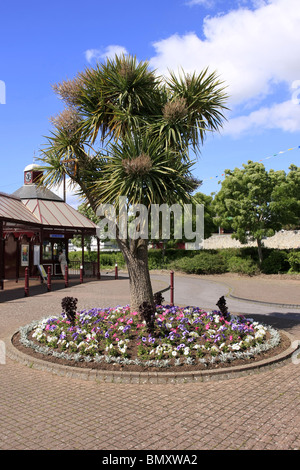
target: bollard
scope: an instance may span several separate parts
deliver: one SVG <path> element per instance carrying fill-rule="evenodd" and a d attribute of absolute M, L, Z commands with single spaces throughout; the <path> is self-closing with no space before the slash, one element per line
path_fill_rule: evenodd
<path fill-rule="evenodd" d="M 171 271 L 170 274 L 170 303 L 172 307 L 174 304 L 174 271 Z"/>
<path fill-rule="evenodd" d="M 81 264 L 80 269 L 80 283 L 83 283 L 83 267 Z"/>
<path fill-rule="evenodd" d="M 97 236 L 97 279 L 99 280 L 101 279 L 100 264 L 100 240 Z"/>
<path fill-rule="evenodd" d="M 118 279 L 118 265 L 116 262 L 115 267 L 115 279 Z"/>
<path fill-rule="evenodd" d="M 69 283 L 68 282 L 68 266 L 65 266 L 65 287 L 68 287 Z"/>
<path fill-rule="evenodd" d="M 26 266 L 25 271 L 25 296 L 28 297 L 29 295 L 29 278 L 28 269 Z"/>
<path fill-rule="evenodd" d="M 51 291 L 51 268 L 52 267 L 48 266 L 47 275 L 47 290 L 50 291 Z"/>

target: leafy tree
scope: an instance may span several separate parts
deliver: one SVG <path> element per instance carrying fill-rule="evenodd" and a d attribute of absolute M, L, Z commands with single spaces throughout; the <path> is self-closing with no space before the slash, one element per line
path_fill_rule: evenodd
<path fill-rule="evenodd" d="M 216 213 L 214 204 L 212 196 L 204 194 L 204 193 L 199 192 L 194 195 L 194 200 L 196 204 L 203 204 L 204 208 L 204 239 L 209 238 L 216 230 L 217 226 L 215 222 Z"/>
<path fill-rule="evenodd" d="M 218 215 L 216 222 L 223 227 L 234 231 L 232 237 L 237 239 L 244 244 L 249 240 L 256 240 L 258 249 L 259 261 L 261 265 L 263 259 L 262 248 L 262 241 L 264 237 L 271 236 L 285 225 L 295 223 L 299 220 L 300 208 L 299 200 L 300 178 L 299 168 L 292 166 L 288 175 L 283 171 L 266 170 L 262 163 L 248 161 L 248 164 L 244 164 L 242 169 L 226 170 L 221 189 L 214 198 L 215 211 Z"/>
<path fill-rule="evenodd" d="M 83 203 L 78 206 L 77 210 L 83 215 L 89 219 L 96 224 L 98 224 L 99 220 L 99 219 L 92 208 L 85 203 Z M 87 250 L 90 255 L 91 250 L 92 238 L 94 238 L 90 235 L 84 237 L 84 245 L 87 249 Z M 82 239 L 80 235 L 75 235 L 71 241 L 72 241 L 73 245 L 81 248 L 82 246 Z"/>
<path fill-rule="evenodd" d="M 208 238 L 215 232 L 216 228 L 215 224 L 214 219 L 216 215 L 214 210 L 213 197 L 200 192 L 197 192 L 193 197 L 192 205 L 193 209 L 192 217 L 193 231 L 195 231 L 197 227 L 196 222 L 195 209 L 196 205 L 200 205 L 200 204 L 204 206 L 204 239 Z M 184 214 L 178 221 L 172 211 L 170 214 L 170 241 L 164 241 L 160 231 L 159 237 L 151 239 L 152 242 L 163 241 L 164 250 L 168 246 L 175 246 L 179 242 L 188 242 L 193 241 L 188 239 L 184 236 Z M 177 228 L 179 233 L 178 225 L 181 226 L 182 236 L 180 239 L 176 238 Z"/>
<path fill-rule="evenodd" d="M 79 188 L 79 192 L 96 213 L 99 204 L 111 203 L 119 212 L 118 201 L 121 196 L 126 196 L 128 208 L 135 204 L 144 204 L 149 212 L 152 204 L 190 203 L 198 183 L 192 175 L 193 160 L 189 156 L 190 148 L 197 155 L 204 141 L 207 132 L 216 131 L 222 127 L 226 96 L 223 85 L 218 79 L 215 72 L 209 73 L 207 69 L 199 74 L 187 74 L 183 72 L 177 77 L 173 72 L 167 79 L 157 76 L 155 71 L 150 70 L 148 62 L 138 62 L 135 57 L 121 55 L 81 72 L 75 78 L 55 85 L 54 90 L 66 105 L 66 109 L 52 120 L 54 128 L 40 159 L 44 165 L 44 176 L 41 183 L 47 186 L 59 183 L 65 172 Z M 130 280 L 131 308 L 137 310 L 145 302 L 154 304 L 148 264 L 148 240 L 141 238 L 135 239 L 122 237 L 119 230 L 115 236 L 126 261 Z"/>

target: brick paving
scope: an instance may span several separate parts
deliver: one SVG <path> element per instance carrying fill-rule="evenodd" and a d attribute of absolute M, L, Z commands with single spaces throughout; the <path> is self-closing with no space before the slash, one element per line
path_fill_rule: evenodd
<path fill-rule="evenodd" d="M 182 451 L 211 450 L 300 450 L 300 366 L 291 362 L 271 370 L 265 370 L 249 376 L 211 382 L 176 384 L 132 384 L 98 383 L 54 375 L 22 365 L 8 358 L 5 364 L 0 365 L 0 450 L 35 450 L 149 450 Z M 128 279 L 94 281 L 26 298 L 22 297 L 0 303 L 0 340 L 22 325 L 57 311 L 62 297 L 69 294 L 79 298 L 78 308 L 85 308 L 97 305 L 104 306 L 128 303 Z M 286 322 L 283 314 L 280 318 L 280 327 L 292 333 L 293 337 L 300 340 L 299 321 L 296 316 Z M 252 292 L 245 292 L 252 297 L 259 288 L 259 283 L 251 285 Z M 155 280 L 155 288 L 163 285 L 160 281 Z M 176 287 L 180 285 L 180 279 L 176 277 Z M 280 286 L 274 284 L 277 293 Z M 228 277 L 225 283 L 230 284 Z"/>

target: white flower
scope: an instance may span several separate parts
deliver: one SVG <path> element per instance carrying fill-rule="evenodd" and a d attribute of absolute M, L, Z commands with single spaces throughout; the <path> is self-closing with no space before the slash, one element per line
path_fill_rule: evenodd
<path fill-rule="evenodd" d="M 246 342 L 250 342 L 255 338 L 253 336 L 249 335 L 248 334 L 244 340 Z"/>
<path fill-rule="evenodd" d="M 190 351 L 190 348 L 189 347 L 185 347 L 184 350 L 184 355 L 188 355 Z"/>
<path fill-rule="evenodd" d="M 173 357 L 177 356 L 177 353 L 174 349 L 172 352 L 172 356 L 175 356 Z"/>
<path fill-rule="evenodd" d="M 234 350 L 240 350 L 240 346 L 238 344 L 234 344 L 230 347 Z"/>
<path fill-rule="evenodd" d="M 213 345 L 210 349 L 212 351 L 219 352 L 219 348 L 218 350 L 217 346 Z"/>
<path fill-rule="evenodd" d="M 209 335 L 212 335 L 216 333 L 217 332 L 213 329 L 208 329 L 207 332 Z"/>
<path fill-rule="evenodd" d="M 188 336 L 194 337 L 198 337 L 199 335 L 197 332 L 193 331 L 189 333 L 191 334 Z"/>
<path fill-rule="evenodd" d="M 265 336 L 265 329 L 261 328 L 260 328 L 256 331 L 255 336 L 255 338 L 261 338 Z"/>

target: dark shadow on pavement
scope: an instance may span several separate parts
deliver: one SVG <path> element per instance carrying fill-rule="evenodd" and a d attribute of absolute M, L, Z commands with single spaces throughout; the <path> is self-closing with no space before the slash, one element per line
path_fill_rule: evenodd
<path fill-rule="evenodd" d="M 78 285 L 82 285 L 86 284 L 90 282 L 105 282 L 109 281 L 112 282 L 115 280 L 115 276 L 111 274 L 107 273 L 102 275 L 100 280 L 94 277 L 85 277 L 82 284 L 78 276 L 70 277 L 68 283 L 68 287 L 66 287 L 64 279 L 58 279 L 52 280 L 51 285 L 51 291 L 55 291 L 65 289 L 67 297 L 68 288 Z M 24 279 L 20 279 L 18 283 L 14 281 L 4 281 L 4 289 L 0 291 L 0 303 L 21 299 L 25 297 L 25 284 Z M 30 297 L 43 294 L 48 292 L 47 281 L 41 282 L 35 278 L 29 280 L 29 295 Z M 118 274 L 118 280 L 126 280 L 129 278 L 125 275 Z"/>

